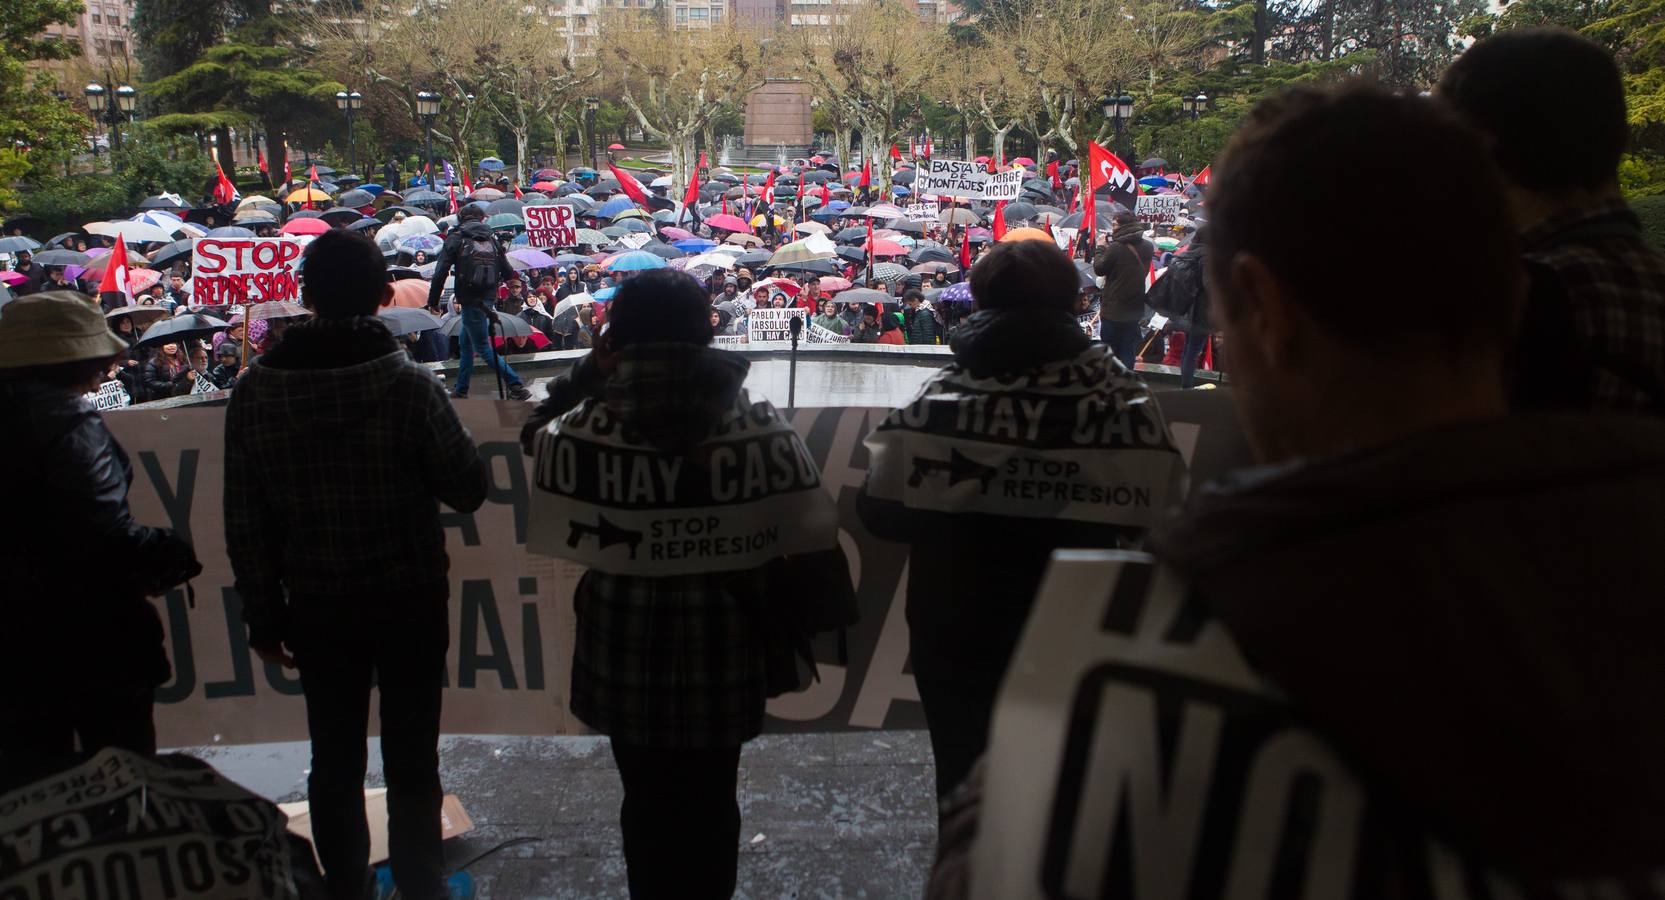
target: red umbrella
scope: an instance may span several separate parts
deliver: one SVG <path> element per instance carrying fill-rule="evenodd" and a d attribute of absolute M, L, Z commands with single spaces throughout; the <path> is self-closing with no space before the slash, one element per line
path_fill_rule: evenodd
<path fill-rule="evenodd" d="M 552 191 L 558 189 L 559 185 L 550 181 L 538 181 L 531 185 L 532 189 L 540 191 Z"/>
<path fill-rule="evenodd" d="M 619 143 L 611 143 L 607 149 L 612 150 L 624 150 L 627 148 L 625 146 Z"/>
<path fill-rule="evenodd" d="M 317 235 L 322 234 L 330 230 L 332 226 L 321 218 L 297 218 L 287 222 L 280 228 L 280 233 L 288 235 Z"/>
<path fill-rule="evenodd" d="M 754 292 L 761 288 L 766 288 L 772 291 L 777 290 L 785 294 L 789 297 L 796 297 L 803 289 L 802 285 L 788 279 L 772 277 L 755 283 L 752 288 Z"/>
<path fill-rule="evenodd" d="M 903 246 L 893 241 L 876 239 L 862 246 L 873 257 L 906 255 L 907 251 Z"/>
<path fill-rule="evenodd" d="M 747 223 L 736 215 L 720 213 L 709 217 L 704 221 L 710 228 L 739 233 L 751 233 L 751 228 Z"/>

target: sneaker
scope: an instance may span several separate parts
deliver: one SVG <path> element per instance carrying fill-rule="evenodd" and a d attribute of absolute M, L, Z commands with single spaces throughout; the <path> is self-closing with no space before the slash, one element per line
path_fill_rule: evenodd
<path fill-rule="evenodd" d="M 517 401 L 525 401 L 531 399 L 531 393 L 525 385 L 521 383 L 517 383 L 510 386 L 508 390 L 508 395 L 509 399 Z"/>

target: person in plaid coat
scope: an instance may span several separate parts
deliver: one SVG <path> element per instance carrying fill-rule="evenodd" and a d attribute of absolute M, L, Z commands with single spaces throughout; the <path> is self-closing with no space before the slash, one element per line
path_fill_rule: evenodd
<path fill-rule="evenodd" d="M 574 593 L 577 630 L 572 671 L 571 709 L 588 727 L 608 736 L 625 790 L 621 822 L 631 898 L 727 898 L 735 891 L 740 819 L 736 796 L 740 745 L 761 733 L 767 692 L 761 569 L 664 577 L 614 574 L 590 569 Z M 523 447 L 531 454 L 534 437 L 550 422 L 590 398 L 601 398 L 609 415 L 638 430 L 655 447 L 674 452 L 692 451 L 734 407 L 749 366 L 743 357 L 712 348 L 708 298 L 697 282 L 680 272 L 645 272 L 626 281 L 613 301 L 609 329 L 570 374 L 554 381 L 522 432 Z"/>

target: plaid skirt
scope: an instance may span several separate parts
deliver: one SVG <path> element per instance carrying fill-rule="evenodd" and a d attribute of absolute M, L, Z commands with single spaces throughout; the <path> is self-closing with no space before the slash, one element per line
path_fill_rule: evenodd
<path fill-rule="evenodd" d="M 654 747 L 702 749 L 738 746 L 761 733 L 767 692 L 764 629 L 758 604 L 757 572 L 654 578 L 612 575 L 591 570 L 584 575 L 575 593 L 576 639 L 572 670 L 571 709 L 590 728 L 623 743 Z"/>

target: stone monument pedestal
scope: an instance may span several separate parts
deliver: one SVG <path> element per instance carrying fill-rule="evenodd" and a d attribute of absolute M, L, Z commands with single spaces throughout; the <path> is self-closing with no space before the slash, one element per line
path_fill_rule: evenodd
<path fill-rule="evenodd" d="M 746 159 L 774 161 L 783 148 L 789 158 L 803 156 L 813 142 L 813 127 L 810 85 L 798 79 L 769 79 L 765 84 L 754 90 L 747 96 L 742 154 Z"/>

